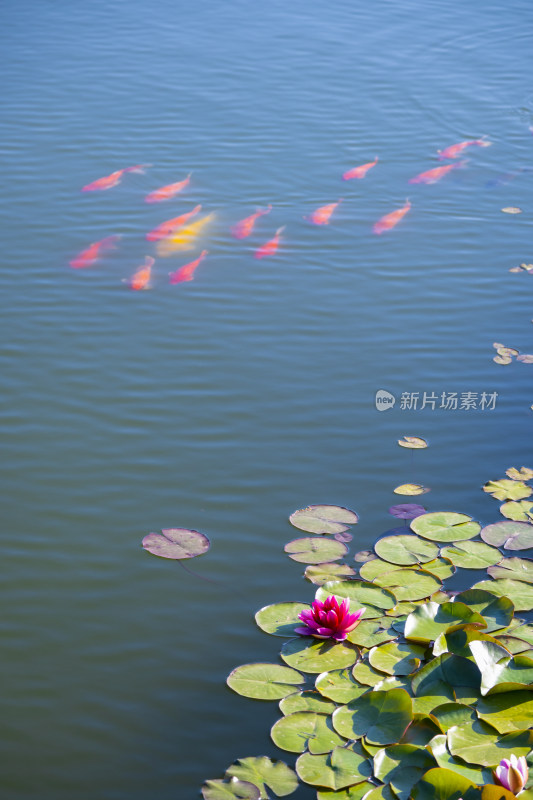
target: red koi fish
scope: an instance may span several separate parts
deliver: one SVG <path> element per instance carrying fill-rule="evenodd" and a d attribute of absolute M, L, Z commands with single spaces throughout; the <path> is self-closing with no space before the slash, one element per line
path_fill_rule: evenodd
<path fill-rule="evenodd" d="M 202 207 L 201 205 L 197 205 L 191 211 L 162 223 L 150 232 L 146 234 L 146 239 L 149 241 L 157 241 L 166 238 L 170 236 L 187 222 L 200 211 Z"/>
<path fill-rule="evenodd" d="M 317 209 L 308 217 L 303 217 L 316 225 L 325 225 L 329 224 L 330 219 L 335 210 L 342 201 L 342 198 L 338 201 L 324 206 Z"/>
<path fill-rule="evenodd" d="M 395 227 L 411 208 L 410 200 L 407 200 L 404 206 L 380 218 L 373 226 L 373 232 L 376 234 L 380 234 Z"/>
<path fill-rule="evenodd" d="M 83 187 L 81 191 L 89 191 L 106 190 L 115 186 L 121 181 L 122 177 L 125 173 L 131 172 L 144 174 L 145 168 L 146 168 L 152 165 L 138 165 L 126 168 L 114 172 L 109 175 L 99 179 Z"/>
<path fill-rule="evenodd" d="M 145 262 L 135 273 L 130 280 L 129 284 L 131 289 L 136 290 L 142 290 L 150 288 L 150 283 L 152 266 L 155 262 L 154 258 L 145 255 Z"/>
<path fill-rule="evenodd" d="M 183 190 L 189 185 L 192 172 L 182 181 L 167 185 L 146 195 L 145 202 L 150 203 L 159 202 L 170 199 Z"/>
<path fill-rule="evenodd" d="M 269 240 L 258 248 L 255 252 L 254 257 L 257 259 L 261 259 L 275 254 L 278 248 L 280 241 L 281 234 L 285 228 L 285 225 L 277 230 L 273 238 Z"/>
<path fill-rule="evenodd" d="M 236 225 L 231 228 L 231 232 L 234 238 L 240 239 L 247 238 L 252 233 L 256 220 L 262 216 L 268 214 L 271 210 L 273 206 L 269 205 L 266 209 L 259 209 L 258 211 L 237 223 Z"/>
<path fill-rule="evenodd" d="M 187 281 L 192 281 L 194 276 L 195 271 L 208 253 L 208 250 L 203 250 L 197 259 L 185 265 L 176 271 L 169 273 L 169 281 L 171 284 L 175 284 Z"/>
<path fill-rule="evenodd" d="M 368 170 L 375 166 L 378 162 L 378 157 L 376 156 L 374 161 L 366 163 L 360 166 L 351 169 L 346 172 L 342 175 L 343 180 L 360 179 L 364 178 L 367 174 Z"/>
<path fill-rule="evenodd" d="M 434 184 L 448 173 L 454 169 L 464 167 L 467 163 L 466 161 L 462 161 L 434 168 L 419 174 L 408 181 L 411 184 L 416 184 L 420 183 L 429 184 Z"/>
<path fill-rule="evenodd" d="M 70 267 L 74 269 L 79 269 L 92 266 L 102 255 L 106 250 L 114 249 L 116 242 L 120 239 L 120 235 L 113 235 L 94 243 L 89 247 L 78 254 L 70 263 Z"/>
<path fill-rule="evenodd" d="M 486 147 L 491 145 L 492 143 L 484 139 L 477 139 L 475 140 L 468 140 L 450 146 L 441 151 L 438 151 L 440 160 L 456 158 L 463 152 L 463 150 L 470 146 L 474 146 Z"/>

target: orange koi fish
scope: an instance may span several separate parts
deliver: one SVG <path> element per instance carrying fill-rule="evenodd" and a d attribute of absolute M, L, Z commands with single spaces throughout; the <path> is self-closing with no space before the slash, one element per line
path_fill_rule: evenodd
<path fill-rule="evenodd" d="M 405 205 L 401 208 L 387 214 L 380 218 L 373 226 L 373 232 L 376 234 L 380 234 L 395 227 L 411 208 L 410 200 L 406 200 Z"/>
<path fill-rule="evenodd" d="M 142 290 L 150 288 L 151 271 L 155 260 L 149 256 L 145 256 L 145 262 L 135 273 L 132 277 L 129 283 L 131 289 L 136 290 Z"/>
<path fill-rule="evenodd" d="M 440 180 L 445 175 L 454 169 L 464 167 L 468 161 L 462 161 L 434 168 L 419 174 L 408 181 L 411 184 L 416 184 L 420 183 L 429 184 L 433 184 Z"/>
<path fill-rule="evenodd" d="M 106 190 L 115 186 L 121 181 L 122 176 L 126 173 L 131 172 L 144 174 L 145 168 L 146 168 L 152 165 L 138 165 L 126 168 L 114 172 L 109 175 L 99 179 L 83 187 L 81 191 L 89 191 Z"/>
<path fill-rule="evenodd" d="M 84 250 L 79 253 L 77 257 L 70 262 L 70 267 L 76 269 L 85 268 L 93 265 L 102 255 L 106 250 L 114 249 L 116 242 L 120 239 L 120 235 L 112 235 L 94 243 Z"/>
<path fill-rule="evenodd" d="M 343 180 L 357 179 L 361 179 L 365 177 L 368 170 L 375 166 L 378 162 L 378 157 L 376 156 L 374 161 L 366 163 L 360 166 L 351 169 L 346 172 L 342 175 Z"/>
<path fill-rule="evenodd" d="M 194 245 L 194 241 L 215 218 L 215 214 L 211 213 L 185 227 L 181 228 L 174 234 L 159 242 L 157 246 L 157 253 L 161 256 L 167 256 L 177 251 L 190 250 Z"/>
<path fill-rule="evenodd" d="M 491 145 L 492 143 L 484 139 L 477 139 L 475 140 L 467 140 L 448 147 L 441 151 L 438 151 L 440 160 L 456 158 L 463 152 L 463 150 L 470 146 L 475 146 L 486 147 Z"/>
<path fill-rule="evenodd" d="M 150 203 L 160 202 L 165 200 L 170 199 L 183 190 L 189 185 L 191 174 L 190 172 L 185 179 L 179 182 L 167 185 L 146 195 L 145 202 Z"/>
<path fill-rule="evenodd" d="M 285 226 L 281 226 L 283 227 L 278 228 L 273 238 L 269 240 L 261 246 L 255 251 L 254 257 L 257 259 L 261 259 L 268 256 L 275 254 L 278 248 L 280 241 L 281 234 L 285 228 Z"/>
<path fill-rule="evenodd" d="M 338 201 L 324 206 L 317 209 L 308 217 L 303 217 L 316 225 L 325 225 L 329 224 L 330 219 L 335 210 L 342 201 L 342 198 Z"/>
<path fill-rule="evenodd" d="M 169 273 L 169 282 L 172 284 L 188 281 L 192 281 L 194 276 L 194 272 L 208 253 L 208 250 L 203 250 L 198 258 L 182 267 L 176 271 Z"/>
<path fill-rule="evenodd" d="M 150 232 L 146 234 L 146 239 L 149 241 L 157 241 L 171 236 L 176 230 L 180 228 L 201 210 L 202 206 L 197 204 L 191 211 L 162 223 Z"/>
<path fill-rule="evenodd" d="M 271 210 L 273 206 L 269 205 L 266 209 L 259 209 L 258 211 L 237 223 L 236 225 L 231 228 L 231 232 L 234 238 L 241 239 L 248 237 L 252 233 L 256 220 L 262 216 L 268 214 Z"/>

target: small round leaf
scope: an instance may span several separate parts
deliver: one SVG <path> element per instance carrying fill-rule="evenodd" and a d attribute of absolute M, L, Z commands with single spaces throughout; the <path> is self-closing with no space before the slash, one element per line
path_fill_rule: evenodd
<path fill-rule="evenodd" d="M 161 534 L 155 533 L 150 533 L 142 539 L 142 547 L 149 552 L 157 556 L 169 559 L 179 560 L 192 558 L 203 554 L 209 549 L 210 545 L 209 539 L 203 534 L 195 530 L 180 528 L 175 528 L 171 529 L 163 529 Z"/>

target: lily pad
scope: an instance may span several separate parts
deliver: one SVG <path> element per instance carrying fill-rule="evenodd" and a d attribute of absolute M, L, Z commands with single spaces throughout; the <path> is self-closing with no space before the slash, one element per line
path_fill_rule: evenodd
<path fill-rule="evenodd" d="M 372 774 L 372 769 L 367 759 L 348 748 L 336 747 L 329 753 L 322 755 L 313 755 L 305 753 L 297 759 L 296 768 L 299 777 L 307 784 L 315 786 L 332 788 L 337 791 L 352 785 L 365 782 Z"/>
<path fill-rule="evenodd" d="M 414 519 L 422 514 L 426 513 L 426 509 L 421 505 L 410 503 L 405 503 L 392 506 L 389 509 L 389 513 L 393 516 L 400 519 Z"/>
<path fill-rule="evenodd" d="M 447 739 L 446 735 L 436 735 L 429 744 L 428 747 L 437 762 L 439 767 L 450 770 L 471 781 L 476 784 L 483 784 L 492 780 L 492 774 L 490 770 L 486 768 L 468 765 L 460 759 L 456 758 L 449 753 L 446 743 Z"/>
<path fill-rule="evenodd" d="M 335 747 L 345 744 L 345 739 L 333 729 L 331 716 L 308 711 L 302 711 L 287 715 L 278 720 L 271 729 L 271 737 L 275 745 L 290 752 L 303 753 L 306 749 L 315 754 L 327 753 Z"/>
<path fill-rule="evenodd" d="M 533 523 L 533 502 L 528 500 L 522 500 L 520 501 L 510 501 L 505 503 L 500 506 L 500 513 L 507 518 L 516 521 Z"/>
<path fill-rule="evenodd" d="M 494 579 L 509 578 L 529 583 L 533 583 L 533 560 L 514 557 L 513 558 L 503 559 L 495 566 L 491 566 L 487 571 Z"/>
<path fill-rule="evenodd" d="M 306 567 L 304 575 L 306 579 L 316 585 L 322 585 L 329 581 L 340 580 L 351 577 L 356 575 L 356 572 L 349 566 L 345 564 L 326 563 L 322 564 L 312 565 Z"/>
<path fill-rule="evenodd" d="M 369 800 L 371 790 L 374 791 L 374 785 L 367 781 L 338 791 L 323 789 L 319 789 L 317 793 L 317 800 L 361 800 L 365 796 L 365 800 Z M 376 800 L 396 800 L 391 796 L 383 794 L 383 798 L 376 796 Z M 525 800 L 530 800 L 530 798 L 525 798 Z"/>
<path fill-rule="evenodd" d="M 385 745 L 395 743 L 400 739 L 413 718 L 412 703 L 411 699 L 406 691 L 402 689 L 395 689 L 385 692 L 373 691 L 366 694 L 335 711 L 332 718 L 335 729 L 339 734 L 350 739 L 357 739 L 365 736 L 370 744 L 380 744 Z"/>
<path fill-rule="evenodd" d="M 356 553 L 354 557 L 354 561 L 361 563 L 365 563 L 376 558 L 376 556 L 373 551 L 369 550 L 363 550 Z"/>
<path fill-rule="evenodd" d="M 493 727 L 478 719 L 469 725 L 452 727 L 447 733 L 447 740 L 448 748 L 452 755 L 458 756 L 468 763 L 493 768 L 497 766 L 502 758 L 508 757 L 508 753 L 514 753 L 517 757 L 526 756 L 530 752 L 533 741 L 533 730 L 525 730 L 508 734 L 495 734 Z"/>
<path fill-rule="evenodd" d="M 298 787 L 298 780 L 295 771 L 282 761 L 274 761 L 265 756 L 257 757 L 242 758 L 228 768 L 226 772 L 226 777 L 235 777 L 240 780 L 254 784 L 260 791 L 260 797 L 269 800 L 268 788 L 277 796 L 285 796 L 295 791 Z"/>
<path fill-rule="evenodd" d="M 412 688 L 415 695 L 434 694 L 434 686 L 438 685 L 440 693 L 442 687 L 453 687 L 455 691 L 458 686 L 466 686 L 478 690 L 480 681 L 480 674 L 478 668 L 472 661 L 454 654 L 444 653 L 425 664 L 412 678 Z M 440 705 L 447 700 L 446 696 L 443 701 L 434 705 Z"/>
<path fill-rule="evenodd" d="M 500 210 L 504 213 L 511 214 L 518 214 L 522 213 L 522 209 L 518 207 L 509 206 L 508 207 L 504 207 Z"/>
<path fill-rule="evenodd" d="M 370 582 L 358 581 L 338 581 L 327 583 L 316 591 L 316 599 L 323 601 L 330 595 L 334 595 L 338 598 L 342 599 L 347 598 L 354 601 L 355 605 L 364 606 L 368 604 L 383 609 L 391 609 L 396 603 L 396 599 L 393 593 Z M 350 608 L 350 611 L 356 610 L 354 605 L 354 609 Z"/>
<path fill-rule="evenodd" d="M 250 698 L 268 700 L 278 700 L 296 691 L 299 684 L 305 683 L 305 678 L 295 670 L 281 665 L 268 663 L 253 663 L 240 666 L 231 672 L 227 679 L 227 685 L 237 693 Z"/>
<path fill-rule="evenodd" d="M 533 525 L 528 523 L 511 521 L 502 521 L 484 527 L 481 532 L 481 538 L 487 543 L 498 547 L 502 546 L 506 549 L 511 550 L 518 550 L 527 549 L 533 547 Z"/>
<path fill-rule="evenodd" d="M 289 518 L 292 525 L 297 528 L 311 533 L 320 534 L 333 534 L 343 532 L 347 530 L 347 526 L 357 523 L 358 517 L 356 513 L 346 508 L 333 505 L 312 505 L 294 512 Z"/>
<path fill-rule="evenodd" d="M 462 796 L 475 785 L 465 777 L 448 769 L 439 767 L 428 770 L 413 788 L 412 795 L 413 800 L 462 800 Z"/>
<path fill-rule="evenodd" d="M 285 545 L 284 550 L 290 558 L 298 562 L 309 564 L 317 564 L 333 562 L 344 557 L 348 551 L 346 545 L 333 539 L 329 539 L 316 537 L 305 537 L 303 538 L 294 540 Z"/>
<path fill-rule="evenodd" d="M 261 796 L 260 790 L 252 783 L 241 781 L 233 777 L 230 781 L 216 780 L 207 780 L 202 787 L 202 793 L 204 800 L 258 800 Z"/>
<path fill-rule="evenodd" d="M 374 548 L 377 554 L 383 559 L 393 564 L 402 565 L 408 565 L 430 561 L 438 556 L 439 552 L 438 546 L 413 535 L 407 534 L 402 535 L 388 536 L 381 539 L 375 544 Z"/>
<path fill-rule="evenodd" d="M 526 467 L 522 466 L 519 470 L 515 468 L 506 469 L 506 473 L 511 479 L 519 481 L 525 481 L 529 480 L 533 478 L 533 469 Z M 529 265 L 533 270 L 533 265 Z"/>
<path fill-rule="evenodd" d="M 155 533 L 150 533 L 142 539 L 142 547 L 149 552 L 157 556 L 164 558 L 178 560 L 189 559 L 204 554 L 209 549 L 210 545 L 209 539 L 203 534 L 192 529 L 177 528 L 173 529 L 163 529 L 161 534 Z"/>
<path fill-rule="evenodd" d="M 374 774 L 377 779 L 390 785 L 399 800 L 408 800 L 411 790 L 414 785 L 428 769 L 435 765 L 435 761 L 431 754 L 423 748 L 407 744 L 401 744 L 381 749 L 374 757 Z"/>
<path fill-rule="evenodd" d="M 368 685 L 363 685 L 354 679 L 351 669 L 346 668 L 341 670 L 332 670 L 319 674 L 315 682 L 315 685 L 318 692 L 325 697 L 337 703 L 345 704 L 357 698 L 369 690 Z"/>
<path fill-rule="evenodd" d="M 524 690 L 507 692 L 490 695 L 480 699 L 477 705 L 477 713 L 480 718 L 501 733 L 508 733 L 519 730 L 524 730 L 531 727 L 531 722 L 533 718 L 533 692 Z"/>
<path fill-rule="evenodd" d="M 260 629 L 269 634 L 282 637 L 294 637 L 295 633 L 294 631 L 295 627 L 302 624 L 298 616 L 302 611 L 310 608 L 309 604 L 297 602 L 283 602 L 263 607 L 255 614 L 255 620 Z"/>
<path fill-rule="evenodd" d="M 397 487 L 393 490 L 395 494 L 407 496 L 412 496 L 424 494 L 429 492 L 430 488 L 417 484 L 409 483 L 411 484 L 404 484 Z"/>
<path fill-rule="evenodd" d="M 338 643 L 333 640 L 319 640 L 306 636 L 290 640 L 283 645 L 281 651 L 281 658 L 290 666 L 308 673 L 320 673 L 334 669 L 342 669 L 352 665 L 356 662 L 359 656 L 359 651 L 356 646 L 348 642 L 342 642 Z"/>
<path fill-rule="evenodd" d="M 383 627 L 382 621 L 374 620 L 365 620 L 363 619 L 353 631 L 348 634 L 348 640 L 353 643 L 361 647 L 370 648 L 387 641 L 390 641 L 397 638 L 398 634 L 393 628 L 385 623 L 386 627 Z"/>
<path fill-rule="evenodd" d="M 427 714 L 415 712 L 413 702 L 414 719 L 408 727 L 398 744 L 405 744 L 414 745 L 418 747 L 425 747 L 434 736 L 441 733 L 441 729 L 433 719 Z"/>
<path fill-rule="evenodd" d="M 449 559 L 440 557 L 428 562 L 424 563 L 423 570 L 430 573 L 436 577 L 442 582 L 450 577 L 455 573 L 456 569 Z"/>
<path fill-rule="evenodd" d="M 404 448 L 417 449 L 422 449 L 427 448 L 427 441 L 423 438 L 411 436 L 404 436 L 402 439 L 398 440 L 398 444 Z"/>
<path fill-rule="evenodd" d="M 533 492 L 533 488 L 520 481 L 509 479 L 499 479 L 501 480 L 487 482 L 483 487 L 483 491 L 492 495 L 495 499 L 502 500 L 511 500 L 515 501 L 523 499 L 530 496 Z"/>
<path fill-rule="evenodd" d="M 323 714 L 331 714 L 336 708 L 335 703 L 312 690 L 306 690 L 293 693 L 281 700 L 279 706 L 281 711 L 284 716 L 300 711 L 312 711 Z"/>
<path fill-rule="evenodd" d="M 379 576 L 388 573 L 393 569 L 399 568 L 396 564 L 393 568 L 390 562 L 386 561 L 381 558 L 377 557 L 361 566 L 359 572 L 361 578 L 368 582 L 372 582 Z"/>
<path fill-rule="evenodd" d="M 516 611 L 526 611 L 533 610 L 533 586 L 520 581 L 516 581 L 511 579 L 500 579 L 492 581 L 484 581 L 474 584 L 473 589 L 485 590 L 501 597 L 506 597 L 513 603 Z"/>
<path fill-rule="evenodd" d="M 441 588 L 441 582 L 433 574 L 420 570 L 402 569 L 398 569 L 376 577 L 374 582 L 379 586 L 386 587 L 390 589 L 394 594 L 398 601 L 413 601 L 423 599 L 429 596 Z"/>
<path fill-rule="evenodd" d="M 388 675 L 375 669 L 369 664 L 367 660 L 357 662 L 352 671 L 352 674 L 356 681 L 363 685 L 375 687 L 379 683 Z"/>
<path fill-rule="evenodd" d="M 454 512 L 431 512 L 418 517 L 411 522 L 410 526 L 413 531 L 424 538 L 440 542 L 454 542 L 474 538 L 479 532 L 481 528 L 480 524 L 474 521 L 467 515 Z"/>
<path fill-rule="evenodd" d="M 476 712 L 473 708 L 467 705 L 455 702 L 450 702 L 438 706 L 431 711 L 432 717 L 436 719 L 440 727 L 445 733 L 452 727 L 468 724 L 477 719 Z"/>
<path fill-rule="evenodd" d="M 525 656 L 512 657 L 503 647 L 495 643 L 483 641 L 473 641 L 468 645 L 482 676 L 481 687 L 481 695 L 486 695 L 492 689 L 499 692 L 518 689 L 526 685 L 533 685 L 533 660 Z M 513 730 L 517 729 L 516 725 Z"/>
<path fill-rule="evenodd" d="M 439 604 L 430 602 L 418 606 L 407 618 L 405 625 L 404 634 L 407 639 L 426 644 L 437 639 L 439 635 L 459 625 L 474 624 L 484 629 L 486 623 L 483 617 L 463 603 L 458 601 Z"/>
<path fill-rule="evenodd" d="M 482 542 L 464 541 L 441 549 L 441 555 L 450 560 L 455 566 L 466 569 L 484 569 L 489 566 L 497 563 L 501 558 L 501 554 L 499 550 Z"/>
<path fill-rule="evenodd" d="M 424 656 L 425 651 L 425 647 L 404 643 L 391 642 L 372 648 L 369 653 L 369 664 L 375 668 L 390 675 L 400 676 L 409 675 L 417 669 L 418 669 Z"/>
<path fill-rule="evenodd" d="M 474 611 L 478 612 L 485 620 L 487 626 L 482 631 L 489 633 L 507 627 L 513 618 L 514 610 L 514 605 L 508 598 L 495 596 L 493 592 L 480 589 L 469 589 L 458 594 L 455 598 L 455 602 L 461 602 L 465 604 Z M 488 582 L 491 586 L 492 582 Z"/>

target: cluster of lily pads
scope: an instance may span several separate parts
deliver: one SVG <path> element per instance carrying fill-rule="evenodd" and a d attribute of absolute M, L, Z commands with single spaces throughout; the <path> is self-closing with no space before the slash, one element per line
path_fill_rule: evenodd
<path fill-rule="evenodd" d="M 533 469 L 509 470 L 506 478 L 489 482 L 482 488 L 502 503 L 501 512 L 507 519 L 483 527 L 465 513 L 428 511 L 410 502 L 391 507 L 391 514 L 411 525 L 385 534 L 370 551 L 360 551 L 350 565 L 346 560 L 357 513 L 338 506 L 318 505 L 299 510 L 290 516 L 291 524 L 310 535 L 290 541 L 284 549 L 292 560 L 306 564 L 305 578 L 317 587 L 314 600 L 281 602 L 261 608 L 254 617 L 260 629 L 283 640 L 280 663 L 245 664 L 233 670 L 226 681 L 231 689 L 244 697 L 279 702 L 281 717 L 270 730 L 274 745 L 296 756 L 295 768 L 265 756 L 240 759 L 227 769 L 224 779 L 207 781 L 201 789 L 205 800 L 251 800 L 291 794 L 301 782 L 315 788 L 319 800 L 514 800 L 513 787 L 522 800 L 533 800 L 533 784 L 524 765 L 533 763 L 533 624 L 514 613 L 533 611 L 533 561 L 518 556 L 504 557 L 500 549 L 517 552 L 533 547 L 532 485 Z M 486 570 L 488 576 L 462 592 L 446 591 L 444 583 L 457 569 Z M 524 774 L 521 784 L 498 779 L 511 770 L 511 756 Z M 326 632 L 341 630 L 344 623 L 346 639 Z"/>
<path fill-rule="evenodd" d="M 493 361 L 501 365 L 507 365 L 511 363 L 513 358 L 524 363 L 533 363 L 533 354 L 520 354 L 518 349 L 507 347 L 501 343 L 496 342 L 492 346 L 497 350 L 497 355 L 493 357 Z"/>

